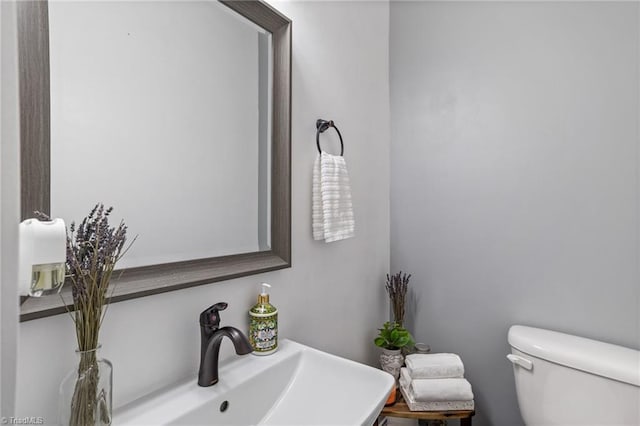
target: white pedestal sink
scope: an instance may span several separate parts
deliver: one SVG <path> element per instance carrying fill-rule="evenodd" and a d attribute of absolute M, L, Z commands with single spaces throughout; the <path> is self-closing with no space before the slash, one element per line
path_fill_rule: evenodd
<path fill-rule="evenodd" d="M 220 365 L 219 374 L 220 380 L 216 385 L 204 388 L 197 385 L 195 377 L 172 387 L 136 401 L 115 412 L 113 425 L 254 425 L 287 426 L 372 425 L 383 406 L 393 385 L 393 377 L 383 371 L 314 349 L 289 340 L 282 340 L 277 352 L 272 355 L 263 357 L 250 355 L 234 358 Z"/>

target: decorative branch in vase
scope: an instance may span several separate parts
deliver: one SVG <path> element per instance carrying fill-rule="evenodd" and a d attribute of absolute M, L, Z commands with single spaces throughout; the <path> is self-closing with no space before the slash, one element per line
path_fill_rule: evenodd
<path fill-rule="evenodd" d="M 98 203 L 76 228 L 75 223 L 71 223 L 67 235 L 67 276 L 72 287 L 73 311 L 68 311 L 75 325 L 79 359 L 78 368 L 69 373 L 60 386 L 60 423 L 73 426 L 110 425 L 112 408 L 111 382 L 112 368 L 110 362 L 99 358 L 99 332 L 107 311 L 109 286 L 116 264 L 124 255 L 134 242 L 135 238 L 127 245 L 127 227 L 123 221 L 116 227 L 109 226 L 109 217 L 114 207 L 105 208 L 102 203 Z M 47 215 L 39 214 L 43 218 Z"/>
<path fill-rule="evenodd" d="M 404 325 L 405 307 L 408 285 L 411 275 L 403 274 L 401 271 L 396 274 L 392 275 L 387 274 L 385 287 L 389 296 L 394 318 L 394 322 L 399 324 L 401 327 Z"/>

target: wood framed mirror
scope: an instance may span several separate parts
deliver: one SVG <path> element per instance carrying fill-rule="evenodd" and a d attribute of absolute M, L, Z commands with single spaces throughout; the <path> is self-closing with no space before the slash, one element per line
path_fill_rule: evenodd
<path fill-rule="evenodd" d="M 175 261 L 147 262 L 126 267 L 112 283 L 115 287 L 110 303 L 285 268 L 291 265 L 291 21 L 263 1 L 233 1 L 219 0 L 226 12 L 239 15 L 269 36 L 269 44 L 265 45 L 269 56 L 266 86 L 270 95 L 267 101 L 270 113 L 260 115 L 255 121 L 269 119 L 260 125 L 268 134 L 269 143 L 266 157 L 269 168 L 251 174 L 266 174 L 267 186 L 260 182 L 262 192 L 267 192 L 266 213 L 256 219 L 269 225 L 261 234 L 268 234 L 267 242 L 254 250 L 232 249 L 231 253 L 224 252 L 220 255 L 183 256 Z M 21 170 L 21 212 L 23 219 L 33 216 L 33 211 L 40 211 L 56 216 L 52 208 L 52 156 L 52 127 L 56 131 L 55 115 L 58 110 L 58 104 L 52 109 L 52 79 L 53 65 L 50 38 L 50 4 L 46 1 L 22 1 L 17 3 L 20 92 Z M 21 321 L 64 313 L 67 308 L 58 295 L 26 299 L 21 305 Z M 86 214 L 96 202 L 103 202 L 108 206 L 113 204 L 97 195 L 93 204 L 86 204 Z M 62 290 L 65 303 L 72 305 L 72 298 L 68 288 Z M 128 222 L 132 234 L 145 237 Z M 233 185 L 233 177 L 219 184 Z M 157 223 L 157 232 L 161 234 L 163 223 Z M 148 192 L 157 192 L 159 188 L 149 187 Z M 204 217 L 214 224 L 216 217 Z M 122 6 L 128 2 L 112 2 Z M 153 126 L 142 119 L 144 126 Z M 72 218 L 79 221 L 85 215 Z M 224 220 L 220 220 L 220 227 L 225 226 Z M 131 30 L 126 36 L 135 35 Z M 217 198 L 224 205 L 226 200 Z M 137 2 L 147 4 L 156 2 Z"/>

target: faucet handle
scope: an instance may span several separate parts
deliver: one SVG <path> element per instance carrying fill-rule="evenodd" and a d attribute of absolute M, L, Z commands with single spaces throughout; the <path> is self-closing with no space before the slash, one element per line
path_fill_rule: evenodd
<path fill-rule="evenodd" d="M 209 327 L 215 329 L 219 327 L 220 322 L 220 318 L 219 311 L 226 309 L 228 305 L 226 302 L 220 302 L 211 306 L 205 310 L 200 314 L 200 325 L 205 327 Z"/>

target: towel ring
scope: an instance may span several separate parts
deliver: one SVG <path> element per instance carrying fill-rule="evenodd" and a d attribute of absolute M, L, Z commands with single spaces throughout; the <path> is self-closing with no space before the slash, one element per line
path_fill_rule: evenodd
<path fill-rule="evenodd" d="M 340 132 L 332 120 L 327 120 L 319 119 L 316 121 L 316 125 L 317 131 L 316 136 L 317 148 L 319 153 L 323 153 L 322 152 L 319 139 L 320 134 L 332 127 L 335 129 L 339 137 L 341 146 L 341 151 L 340 156 L 343 156 L 344 152 L 344 146 L 342 137 Z"/>

